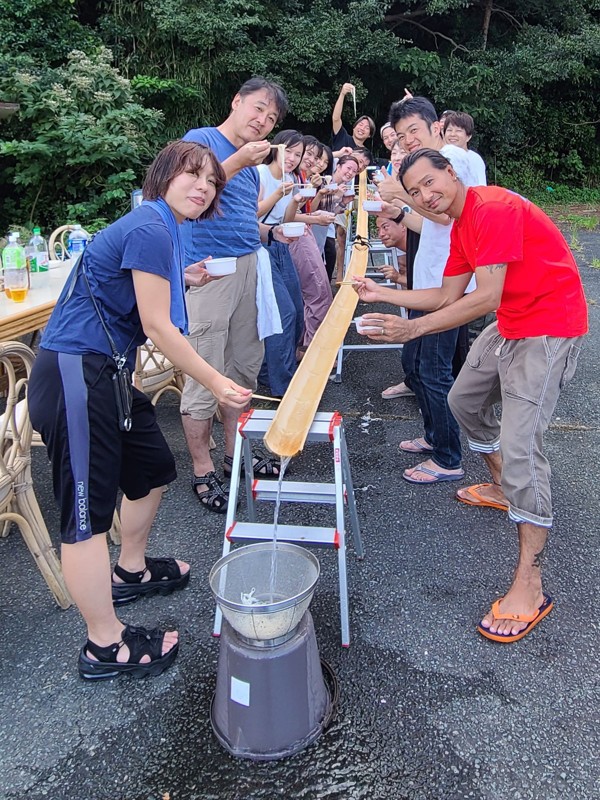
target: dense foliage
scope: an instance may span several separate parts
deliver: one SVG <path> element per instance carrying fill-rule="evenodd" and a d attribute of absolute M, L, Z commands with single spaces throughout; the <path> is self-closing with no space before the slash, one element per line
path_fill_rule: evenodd
<path fill-rule="evenodd" d="M 78 0 L 0 0 L 0 34 L 3 44 L 0 60 L 0 100 L 20 102 L 20 114 L 0 124 L 0 151 L 4 156 L 0 178 L 11 199 L 0 212 L 0 225 L 30 217 L 49 223 L 74 219 L 110 218 L 126 208 L 129 190 L 140 181 L 144 165 L 161 144 L 194 126 L 220 122 L 238 85 L 251 74 L 262 74 L 279 81 L 289 93 L 292 109 L 285 123 L 328 138 L 330 110 L 342 82 L 356 83 L 358 109 L 384 122 L 390 103 L 402 95 L 404 86 L 431 97 L 440 110 L 449 107 L 472 112 L 477 124 L 476 145 L 487 160 L 490 178 L 528 192 L 549 185 L 559 195 L 578 188 L 595 195 L 600 185 L 600 0 L 499 0 L 387 0 Z M 113 69 L 103 45 L 115 55 Z"/>

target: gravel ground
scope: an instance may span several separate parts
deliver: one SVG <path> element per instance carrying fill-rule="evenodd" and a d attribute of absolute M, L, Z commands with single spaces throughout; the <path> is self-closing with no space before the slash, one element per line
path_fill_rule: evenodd
<path fill-rule="evenodd" d="M 474 630 L 478 620 L 509 583 L 516 556 L 515 529 L 500 511 L 469 508 L 453 501 L 454 485 L 410 486 L 399 477 L 412 460 L 397 450 L 398 440 L 420 435 L 419 413 L 413 400 L 383 401 L 380 390 L 401 378 L 398 353 L 352 353 L 345 362 L 342 385 L 328 385 L 320 409 L 343 413 L 366 553 L 362 563 L 348 553 L 352 646 L 341 649 L 334 553 L 317 550 L 323 571 L 312 606 L 321 655 L 336 669 L 342 695 L 334 724 L 319 741 L 293 759 L 261 765 L 229 757 L 213 738 L 207 710 L 214 687 L 218 642 L 211 637 L 213 605 L 207 586 L 207 572 L 220 555 L 224 519 L 201 509 L 188 488 L 190 468 L 175 401 L 161 400 L 158 415 L 177 459 L 181 477 L 166 493 L 151 539 L 151 554 L 177 554 L 193 563 L 193 578 L 186 592 L 144 600 L 122 611 L 124 621 L 179 626 L 182 645 L 176 666 L 159 678 L 137 682 L 128 679 L 89 686 L 77 679 L 76 656 L 85 636 L 76 610 L 60 611 L 54 604 L 17 531 L 0 543 L 4 569 L 0 605 L 4 633 L 0 671 L 0 797 L 27 800 L 237 800 L 283 798 L 359 800 L 457 800 L 468 797 L 483 800 L 590 800 L 600 797 L 597 586 L 599 489 L 596 457 L 600 443 L 600 271 L 590 265 L 600 254 L 600 233 L 580 233 L 578 256 L 589 299 L 591 329 L 576 377 L 560 399 L 545 444 L 552 465 L 556 519 L 545 567 L 545 584 L 557 603 L 551 615 L 520 643 L 505 647 L 482 639 Z M 331 480 L 331 452 L 326 445 L 310 445 L 292 464 L 294 480 Z M 58 520 L 50 489 L 50 470 L 42 448 L 33 453 L 36 490 L 54 542 L 58 542 Z M 331 521 L 331 509 L 289 506 L 282 521 L 323 525 Z M 468 452 L 464 461 L 469 483 L 486 478 L 479 459 Z"/>

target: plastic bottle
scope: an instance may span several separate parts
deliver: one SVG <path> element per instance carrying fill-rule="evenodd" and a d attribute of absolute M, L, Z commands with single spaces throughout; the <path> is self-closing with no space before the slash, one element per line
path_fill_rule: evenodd
<path fill-rule="evenodd" d="M 48 247 L 46 241 L 41 235 L 41 231 L 39 227 L 33 228 L 33 235 L 26 248 L 27 263 L 30 273 L 47 273 L 49 260 Z"/>
<path fill-rule="evenodd" d="M 143 202 L 142 189 L 137 189 L 131 192 L 131 210 L 133 210 L 139 206 Z"/>
<path fill-rule="evenodd" d="M 77 258 L 84 250 L 89 240 L 89 236 L 85 230 L 79 224 L 75 224 L 73 229 L 69 234 L 67 247 L 70 257 Z"/>
<path fill-rule="evenodd" d="M 2 252 L 2 262 L 4 282 L 6 296 L 16 302 L 20 302 L 24 301 L 28 290 L 28 276 L 25 252 L 24 248 L 18 244 L 18 233 L 10 233 L 8 243 Z"/>

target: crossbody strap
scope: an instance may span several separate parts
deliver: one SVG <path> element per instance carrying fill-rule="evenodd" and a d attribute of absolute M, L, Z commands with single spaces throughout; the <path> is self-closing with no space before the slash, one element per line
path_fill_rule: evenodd
<path fill-rule="evenodd" d="M 73 269 L 70 280 L 69 288 L 64 300 L 63 304 L 67 302 L 72 296 L 80 269 L 82 274 L 95 310 L 104 331 L 107 337 L 112 353 L 112 357 L 118 369 L 123 369 L 134 341 L 140 329 L 140 325 L 137 327 L 123 354 L 119 353 L 117 346 L 105 322 L 96 299 L 91 289 L 83 257 L 84 253 L 81 253 Z"/>

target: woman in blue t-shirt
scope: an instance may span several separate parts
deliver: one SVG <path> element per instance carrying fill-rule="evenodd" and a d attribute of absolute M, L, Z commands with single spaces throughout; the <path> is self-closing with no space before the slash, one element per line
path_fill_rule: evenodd
<path fill-rule="evenodd" d="M 149 338 L 173 364 L 211 390 L 220 403 L 243 409 L 252 393 L 231 381 L 206 363 L 186 341 L 187 321 L 184 296 L 185 284 L 202 285 L 211 280 L 202 262 L 185 268 L 178 226 L 184 220 L 211 216 L 216 210 L 226 176 L 211 150 L 197 143 L 177 141 L 167 146 L 150 166 L 143 188 L 144 203 L 102 231 L 90 242 L 62 293 L 46 329 L 30 379 L 28 397 L 32 425 L 41 433 L 53 465 L 54 493 L 61 506 L 61 557 L 66 584 L 86 623 L 89 637 L 79 654 L 79 675 L 87 679 L 111 678 L 127 672 L 137 677 L 159 674 L 173 663 L 178 651 L 178 632 L 123 625 L 112 607 L 157 592 L 165 594 L 188 585 L 190 565 L 172 558 L 145 557 L 147 540 L 165 485 L 176 478 L 174 459 L 156 423 L 154 408 L 147 397 L 132 386 L 118 365 L 133 367 L 136 347 Z M 124 494 L 121 507 L 122 545 L 118 561 L 111 573 L 106 537 L 112 521 L 119 488 Z M 127 392 L 132 391 L 131 408 L 119 411 L 119 402 L 127 406 Z"/>

